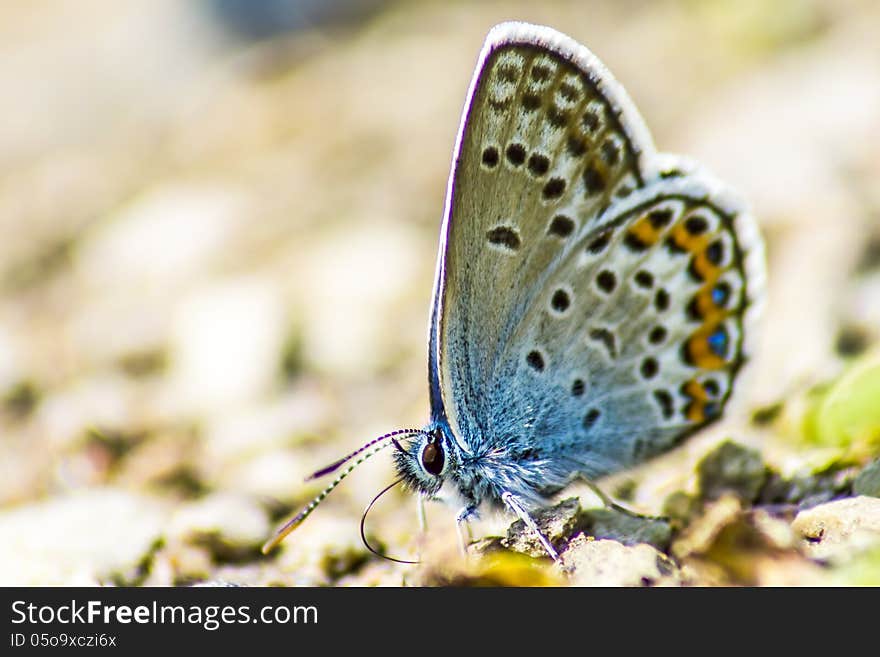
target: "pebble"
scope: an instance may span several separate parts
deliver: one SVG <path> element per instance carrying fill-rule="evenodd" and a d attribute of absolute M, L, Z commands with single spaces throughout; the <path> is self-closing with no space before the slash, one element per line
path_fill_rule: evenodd
<path fill-rule="evenodd" d="M 862 495 L 880 498 L 880 457 L 866 466 L 856 477 L 853 483 L 853 493 L 856 495 Z"/>
<path fill-rule="evenodd" d="M 731 492 L 746 501 L 751 502 L 757 498 L 767 478 L 768 471 L 758 451 L 728 440 L 724 442 L 702 459 L 697 466 L 698 484 L 701 497 L 708 500 L 719 499 L 725 492 Z"/>
<path fill-rule="evenodd" d="M 671 585 L 681 583 L 676 565 L 671 559 L 650 545 L 642 544 L 628 546 L 616 541 L 607 539 L 595 540 L 583 534 L 579 534 L 569 544 L 567 549 L 560 555 L 561 563 L 557 568 L 568 577 L 569 584 L 576 586 L 644 586 L 662 584 Z"/>
<path fill-rule="evenodd" d="M 671 536 L 670 524 L 665 519 L 642 516 L 611 508 L 582 509 L 577 498 L 568 498 L 554 506 L 532 515 L 542 533 L 557 550 L 563 550 L 567 542 L 578 532 L 583 532 L 595 538 L 613 539 L 627 545 L 648 543 L 662 550 L 668 546 Z M 546 551 L 536 536 L 521 520 L 517 520 L 508 527 L 507 536 L 501 540 L 501 545 L 509 549 L 535 557 L 547 557 Z"/>
<path fill-rule="evenodd" d="M 558 550 L 573 533 L 579 521 L 581 508 L 578 498 L 568 498 L 554 506 L 531 514 L 544 537 Z M 532 531 L 528 529 L 522 520 L 517 520 L 509 526 L 506 538 L 502 539 L 501 544 L 508 549 L 535 557 L 544 557 L 548 556 L 544 546 Z"/>
<path fill-rule="evenodd" d="M 817 559 L 834 559 L 845 560 L 864 549 L 876 548 L 880 543 L 880 498 L 865 496 L 859 496 L 832 501 L 800 512 L 793 521 L 792 528 L 803 540 L 803 549 L 810 556 Z"/>

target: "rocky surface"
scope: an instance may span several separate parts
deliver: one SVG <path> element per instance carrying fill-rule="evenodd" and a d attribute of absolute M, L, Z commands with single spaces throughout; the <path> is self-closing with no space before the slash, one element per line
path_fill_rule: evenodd
<path fill-rule="evenodd" d="M 857 495 L 872 496 L 870 497 L 880 498 L 880 459 L 876 459 L 862 470 L 855 478 L 853 482 L 853 493 Z"/>
<path fill-rule="evenodd" d="M 803 550 L 813 558 L 845 560 L 857 552 L 880 547 L 880 498 L 860 496 L 833 501 L 798 513 L 792 524 L 793 530 L 803 539 Z"/>
<path fill-rule="evenodd" d="M 759 451 L 755 449 L 749 449 L 728 440 L 723 442 L 720 446 L 701 460 L 697 466 L 698 488 L 701 497 L 708 500 L 714 500 L 727 493 L 731 493 L 748 502 L 756 500 L 766 481 L 768 472 Z"/>
<path fill-rule="evenodd" d="M 559 570 L 565 575 L 569 584 L 577 586 L 637 586 L 678 585 L 682 583 L 680 572 L 674 561 L 664 554 L 647 544 L 626 545 L 616 541 L 607 539 L 597 540 L 580 533 L 568 544 L 567 548 L 560 556 Z"/>

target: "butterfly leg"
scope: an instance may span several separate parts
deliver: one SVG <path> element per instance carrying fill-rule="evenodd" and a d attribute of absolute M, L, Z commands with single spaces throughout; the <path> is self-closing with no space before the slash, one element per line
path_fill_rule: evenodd
<path fill-rule="evenodd" d="M 470 525 L 469 523 L 470 519 L 476 517 L 477 513 L 476 507 L 472 506 L 466 506 L 457 514 L 456 521 L 459 541 L 459 545 L 461 552 L 464 557 L 468 556 L 467 548 L 473 539 Z"/>
<path fill-rule="evenodd" d="M 606 508 L 636 518 L 646 518 L 650 517 L 636 512 L 618 504 L 612 499 L 594 483 L 589 479 L 581 475 L 581 479 L 600 499 Z"/>
<path fill-rule="evenodd" d="M 502 495 L 502 500 L 525 524 L 528 529 L 535 534 L 548 554 L 555 561 L 559 560 L 558 554 L 549 541 L 541 532 L 532 518 L 517 498 L 511 492 L 504 492 Z"/>
<path fill-rule="evenodd" d="M 425 503 L 425 495 L 420 493 L 417 497 L 417 512 L 420 532 L 424 535 L 427 531 L 427 521 Z"/>
<path fill-rule="evenodd" d="M 425 502 L 426 500 L 425 495 L 421 494 L 417 494 L 417 513 L 419 529 L 419 534 L 417 542 L 417 558 L 421 561 L 423 549 L 427 541 L 427 522 Z"/>

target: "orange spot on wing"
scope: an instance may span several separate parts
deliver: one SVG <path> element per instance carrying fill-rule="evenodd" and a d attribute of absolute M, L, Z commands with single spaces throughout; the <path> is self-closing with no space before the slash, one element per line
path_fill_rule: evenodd
<path fill-rule="evenodd" d="M 684 386 L 683 393 L 691 399 L 685 409 L 685 415 L 687 419 L 696 423 L 703 422 L 706 418 L 705 409 L 708 397 L 702 385 L 694 379 L 690 379 Z"/>
<path fill-rule="evenodd" d="M 662 230 L 654 227 L 646 214 L 633 224 L 629 231 L 633 235 L 642 243 L 649 247 L 656 244 L 660 237 Z"/>
<path fill-rule="evenodd" d="M 705 401 L 709 398 L 702 385 L 694 379 L 691 379 L 685 384 L 683 392 L 692 399 L 697 399 L 701 401 Z"/>
<path fill-rule="evenodd" d="M 695 297 L 696 309 L 696 313 L 703 321 L 705 325 L 709 325 L 716 326 L 731 313 L 730 311 L 716 305 L 713 299 L 713 290 L 717 279 L 712 277 L 699 291 Z"/>
<path fill-rule="evenodd" d="M 707 256 L 705 249 L 694 255 L 693 264 L 693 270 L 702 280 L 714 282 L 718 277 L 721 271 L 719 267 L 711 262 Z"/>
<path fill-rule="evenodd" d="M 696 254 L 702 250 L 708 242 L 707 236 L 703 235 L 694 236 L 689 233 L 685 227 L 684 222 L 678 222 L 670 232 L 670 236 L 676 245 L 680 248 L 692 254 Z"/>
<path fill-rule="evenodd" d="M 712 324 L 706 323 L 691 335 L 686 344 L 686 350 L 688 358 L 694 366 L 702 369 L 715 370 L 724 368 L 727 364 L 726 360 L 715 353 L 710 346 L 708 339 L 711 334 L 718 328 L 718 322 Z"/>
<path fill-rule="evenodd" d="M 707 250 L 713 235 L 704 233 L 697 235 L 692 235 L 687 229 L 684 221 L 679 221 L 670 232 L 670 238 L 676 246 L 692 255 L 691 271 L 701 280 L 714 284 L 721 272 L 721 268 L 711 262 L 707 255 Z"/>
<path fill-rule="evenodd" d="M 685 410 L 685 415 L 688 420 L 697 423 L 703 422 L 705 419 L 705 415 L 704 410 L 705 404 L 698 401 L 692 401 L 687 406 Z"/>

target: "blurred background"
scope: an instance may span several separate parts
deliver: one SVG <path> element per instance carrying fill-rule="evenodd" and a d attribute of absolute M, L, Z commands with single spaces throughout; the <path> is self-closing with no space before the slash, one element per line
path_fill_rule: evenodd
<path fill-rule="evenodd" d="M 741 410 L 676 452 L 607 485 L 627 488 L 630 505 L 644 513 L 661 513 L 667 496 L 694 488 L 694 465 L 723 437 L 756 449 L 779 478 L 865 465 L 876 455 L 880 303 L 880 4 L 871 0 L 446 1 L 334 0 L 19 0 L 0 3 L 0 528 L 0 584 L 183 584 L 215 580 L 249 584 L 403 584 L 414 571 L 370 557 L 359 541 L 358 525 L 363 507 L 394 475 L 385 454 L 365 464 L 269 559 L 258 550 L 283 516 L 321 490 L 304 476 L 381 433 L 427 420 L 426 327 L 445 185 L 464 96 L 485 34 L 498 21 L 516 19 L 546 24 L 566 32 L 593 50 L 630 92 L 661 150 L 694 155 L 748 197 L 767 241 L 770 285 L 760 349 L 740 393 Z M 395 489 L 370 517 L 379 544 L 398 557 L 414 555 L 418 526 L 412 496 Z M 430 508 L 431 533 L 454 548 L 454 509 Z M 828 418 L 827 387 L 858 404 Z M 507 520 L 490 518 L 477 534 L 504 531 Z"/>

